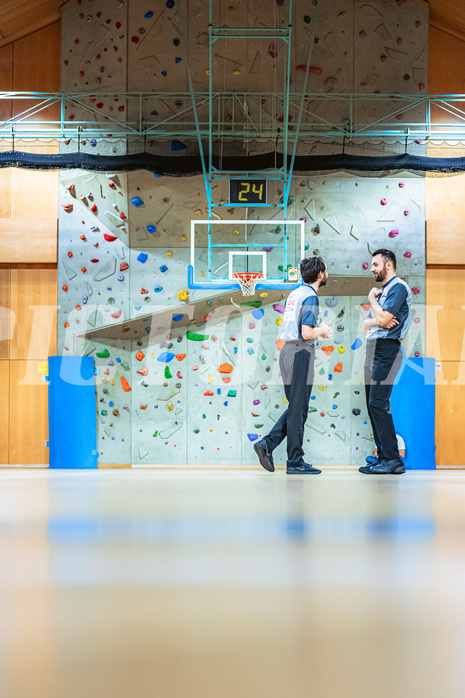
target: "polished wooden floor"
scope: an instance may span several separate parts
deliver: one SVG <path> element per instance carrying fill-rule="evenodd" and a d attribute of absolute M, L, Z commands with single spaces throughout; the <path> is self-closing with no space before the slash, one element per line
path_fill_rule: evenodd
<path fill-rule="evenodd" d="M 366 477 L 355 471 L 328 470 L 316 478 L 257 471 L 197 471 L 187 470 L 104 470 L 88 472 L 0 471 L 0 697 L 5 698 L 311 698 L 461 698 L 465 697 L 465 471 L 408 473 L 404 476 Z"/>

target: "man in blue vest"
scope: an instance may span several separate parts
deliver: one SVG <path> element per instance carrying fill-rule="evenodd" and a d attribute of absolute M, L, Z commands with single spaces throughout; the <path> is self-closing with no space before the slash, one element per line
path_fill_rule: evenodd
<path fill-rule="evenodd" d="M 381 288 L 372 288 L 368 296 L 371 308 L 364 322 L 367 342 L 364 375 L 367 406 L 377 450 L 377 460 L 358 470 L 365 474 L 400 474 L 405 472 L 404 462 L 399 452 L 395 429 L 390 409 L 390 398 L 394 381 L 402 363 L 401 343 L 409 328 L 412 293 L 408 285 L 396 275 L 396 256 L 392 251 L 384 248 L 376 250 L 373 254 L 371 271 L 374 275 L 375 281 L 383 283 Z"/>
<path fill-rule="evenodd" d="M 332 328 L 326 324 L 318 325 L 319 305 L 317 294 L 320 287 L 326 285 L 328 277 L 326 266 L 321 257 L 303 259 L 299 267 L 304 284 L 290 293 L 286 303 L 283 319 L 283 328 L 280 342 L 282 346 L 279 362 L 288 408 L 281 416 L 267 436 L 253 444 L 260 463 L 267 471 L 274 472 L 272 452 L 287 436 L 287 474 L 318 474 L 322 472 L 304 461 L 303 442 L 304 428 L 307 417 L 314 376 L 315 344 L 318 338 L 329 339 L 332 335 Z"/>

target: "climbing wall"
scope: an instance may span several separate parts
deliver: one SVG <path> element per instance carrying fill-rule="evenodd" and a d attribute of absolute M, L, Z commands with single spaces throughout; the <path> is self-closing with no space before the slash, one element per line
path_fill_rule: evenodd
<path fill-rule="evenodd" d="M 156 177 L 144 170 L 130 173 L 66 171 L 60 177 L 59 264 L 59 352 L 95 356 L 96 368 L 99 463 L 140 465 L 255 465 L 252 442 L 266 433 L 286 407 L 275 342 L 279 336 L 286 294 L 275 291 L 254 296 L 255 305 L 245 305 L 241 294 L 186 289 L 186 273 L 190 255 L 190 220 L 206 218 L 206 199 L 202 177 L 178 178 Z M 289 201 L 289 217 L 305 221 L 305 255 L 323 255 L 331 277 L 320 297 L 322 313 L 334 326 L 333 340 L 320 343 L 316 352 L 315 381 L 305 435 L 310 461 L 327 464 L 359 464 L 374 447 L 364 401 L 363 376 L 364 343 L 362 325 L 366 311 L 367 293 L 373 284 L 369 269 L 373 249 L 390 246 L 398 256 L 398 275 L 407 280 L 414 292 L 414 319 L 405 346 L 408 355 L 424 355 L 425 237 L 424 181 L 411 176 L 368 178 L 339 175 L 294 178 Z M 168 1 L 154 6 L 146 0 L 119 2 L 81 0 L 64 5 L 63 56 L 63 90 L 96 92 L 82 103 L 77 100 L 67 111 L 72 120 L 85 121 L 89 110 L 109 126 L 109 138 L 98 142 L 83 135 L 62 146 L 73 152 L 77 145 L 85 152 L 124 152 L 126 146 L 110 136 L 112 122 L 134 116 L 126 100 L 105 93 L 133 90 L 187 90 L 186 65 L 190 67 L 196 89 L 206 89 L 208 58 L 205 3 Z M 296 2 L 292 67 L 294 89 L 300 89 L 312 31 L 318 34 L 311 63 L 311 91 L 388 92 L 416 93 L 424 88 L 427 17 L 423 2 L 361 2 L 309 3 Z M 220 46 L 214 56 L 218 87 L 253 90 L 279 90 L 281 48 L 267 44 L 243 47 L 234 41 Z M 270 24 L 269 2 L 243 2 L 217 4 L 219 23 Z M 144 114 L 156 121 L 174 114 L 172 99 L 144 102 Z M 244 209 L 225 208 L 219 211 L 223 220 L 246 217 Z M 268 229 L 270 267 L 279 263 L 273 248 L 277 230 Z M 285 20 L 285 3 L 276 2 L 273 22 L 280 27 Z M 282 115 L 272 98 L 264 98 L 270 114 L 278 120 Z M 270 202 L 280 204 L 283 194 L 277 185 L 270 188 Z M 248 219 L 269 218 L 269 211 L 249 209 Z M 196 248 L 196 266 L 206 263 L 206 249 Z M 370 113 L 359 113 L 360 120 L 382 114 L 374 103 Z M 276 454 L 276 462 L 285 463 L 283 447 Z M 298 252 L 293 238 L 290 255 Z M 173 156 L 183 157 L 177 144 Z M 220 187 L 214 196 L 226 198 Z"/>

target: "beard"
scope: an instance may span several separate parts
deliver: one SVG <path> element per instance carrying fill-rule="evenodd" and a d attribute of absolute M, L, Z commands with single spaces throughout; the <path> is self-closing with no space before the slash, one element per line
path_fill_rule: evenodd
<path fill-rule="evenodd" d="M 375 281 L 378 282 L 382 282 L 385 280 L 387 272 L 386 267 L 386 265 L 384 265 L 383 269 L 377 273 L 375 275 Z"/>
<path fill-rule="evenodd" d="M 324 279 L 320 282 L 319 286 L 320 288 L 326 285 L 327 284 L 328 276 L 327 274 Z"/>

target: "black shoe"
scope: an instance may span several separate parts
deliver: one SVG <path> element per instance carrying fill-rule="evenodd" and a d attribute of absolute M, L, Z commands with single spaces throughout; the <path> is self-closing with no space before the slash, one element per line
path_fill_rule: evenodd
<path fill-rule="evenodd" d="M 373 465 L 377 465 L 381 462 L 379 458 L 376 459 L 370 456 L 369 455 L 366 459 L 367 465 L 359 468 L 359 472 L 363 473 L 364 474 L 369 474 Z"/>
<path fill-rule="evenodd" d="M 254 449 L 258 456 L 261 466 L 266 470 L 273 473 L 275 469 L 272 454 L 268 449 L 265 439 L 262 439 L 254 444 Z"/>
<path fill-rule="evenodd" d="M 406 472 L 405 466 L 402 458 L 401 457 L 391 460 L 383 460 L 378 464 L 370 466 L 367 470 L 368 471 L 360 470 L 366 474 L 401 474 Z"/>
<path fill-rule="evenodd" d="M 316 468 L 311 465 L 306 463 L 302 463 L 301 465 L 297 466 L 287 466 L 286 471 L 287 474 L 320 474 L 322 471 Z"/>

